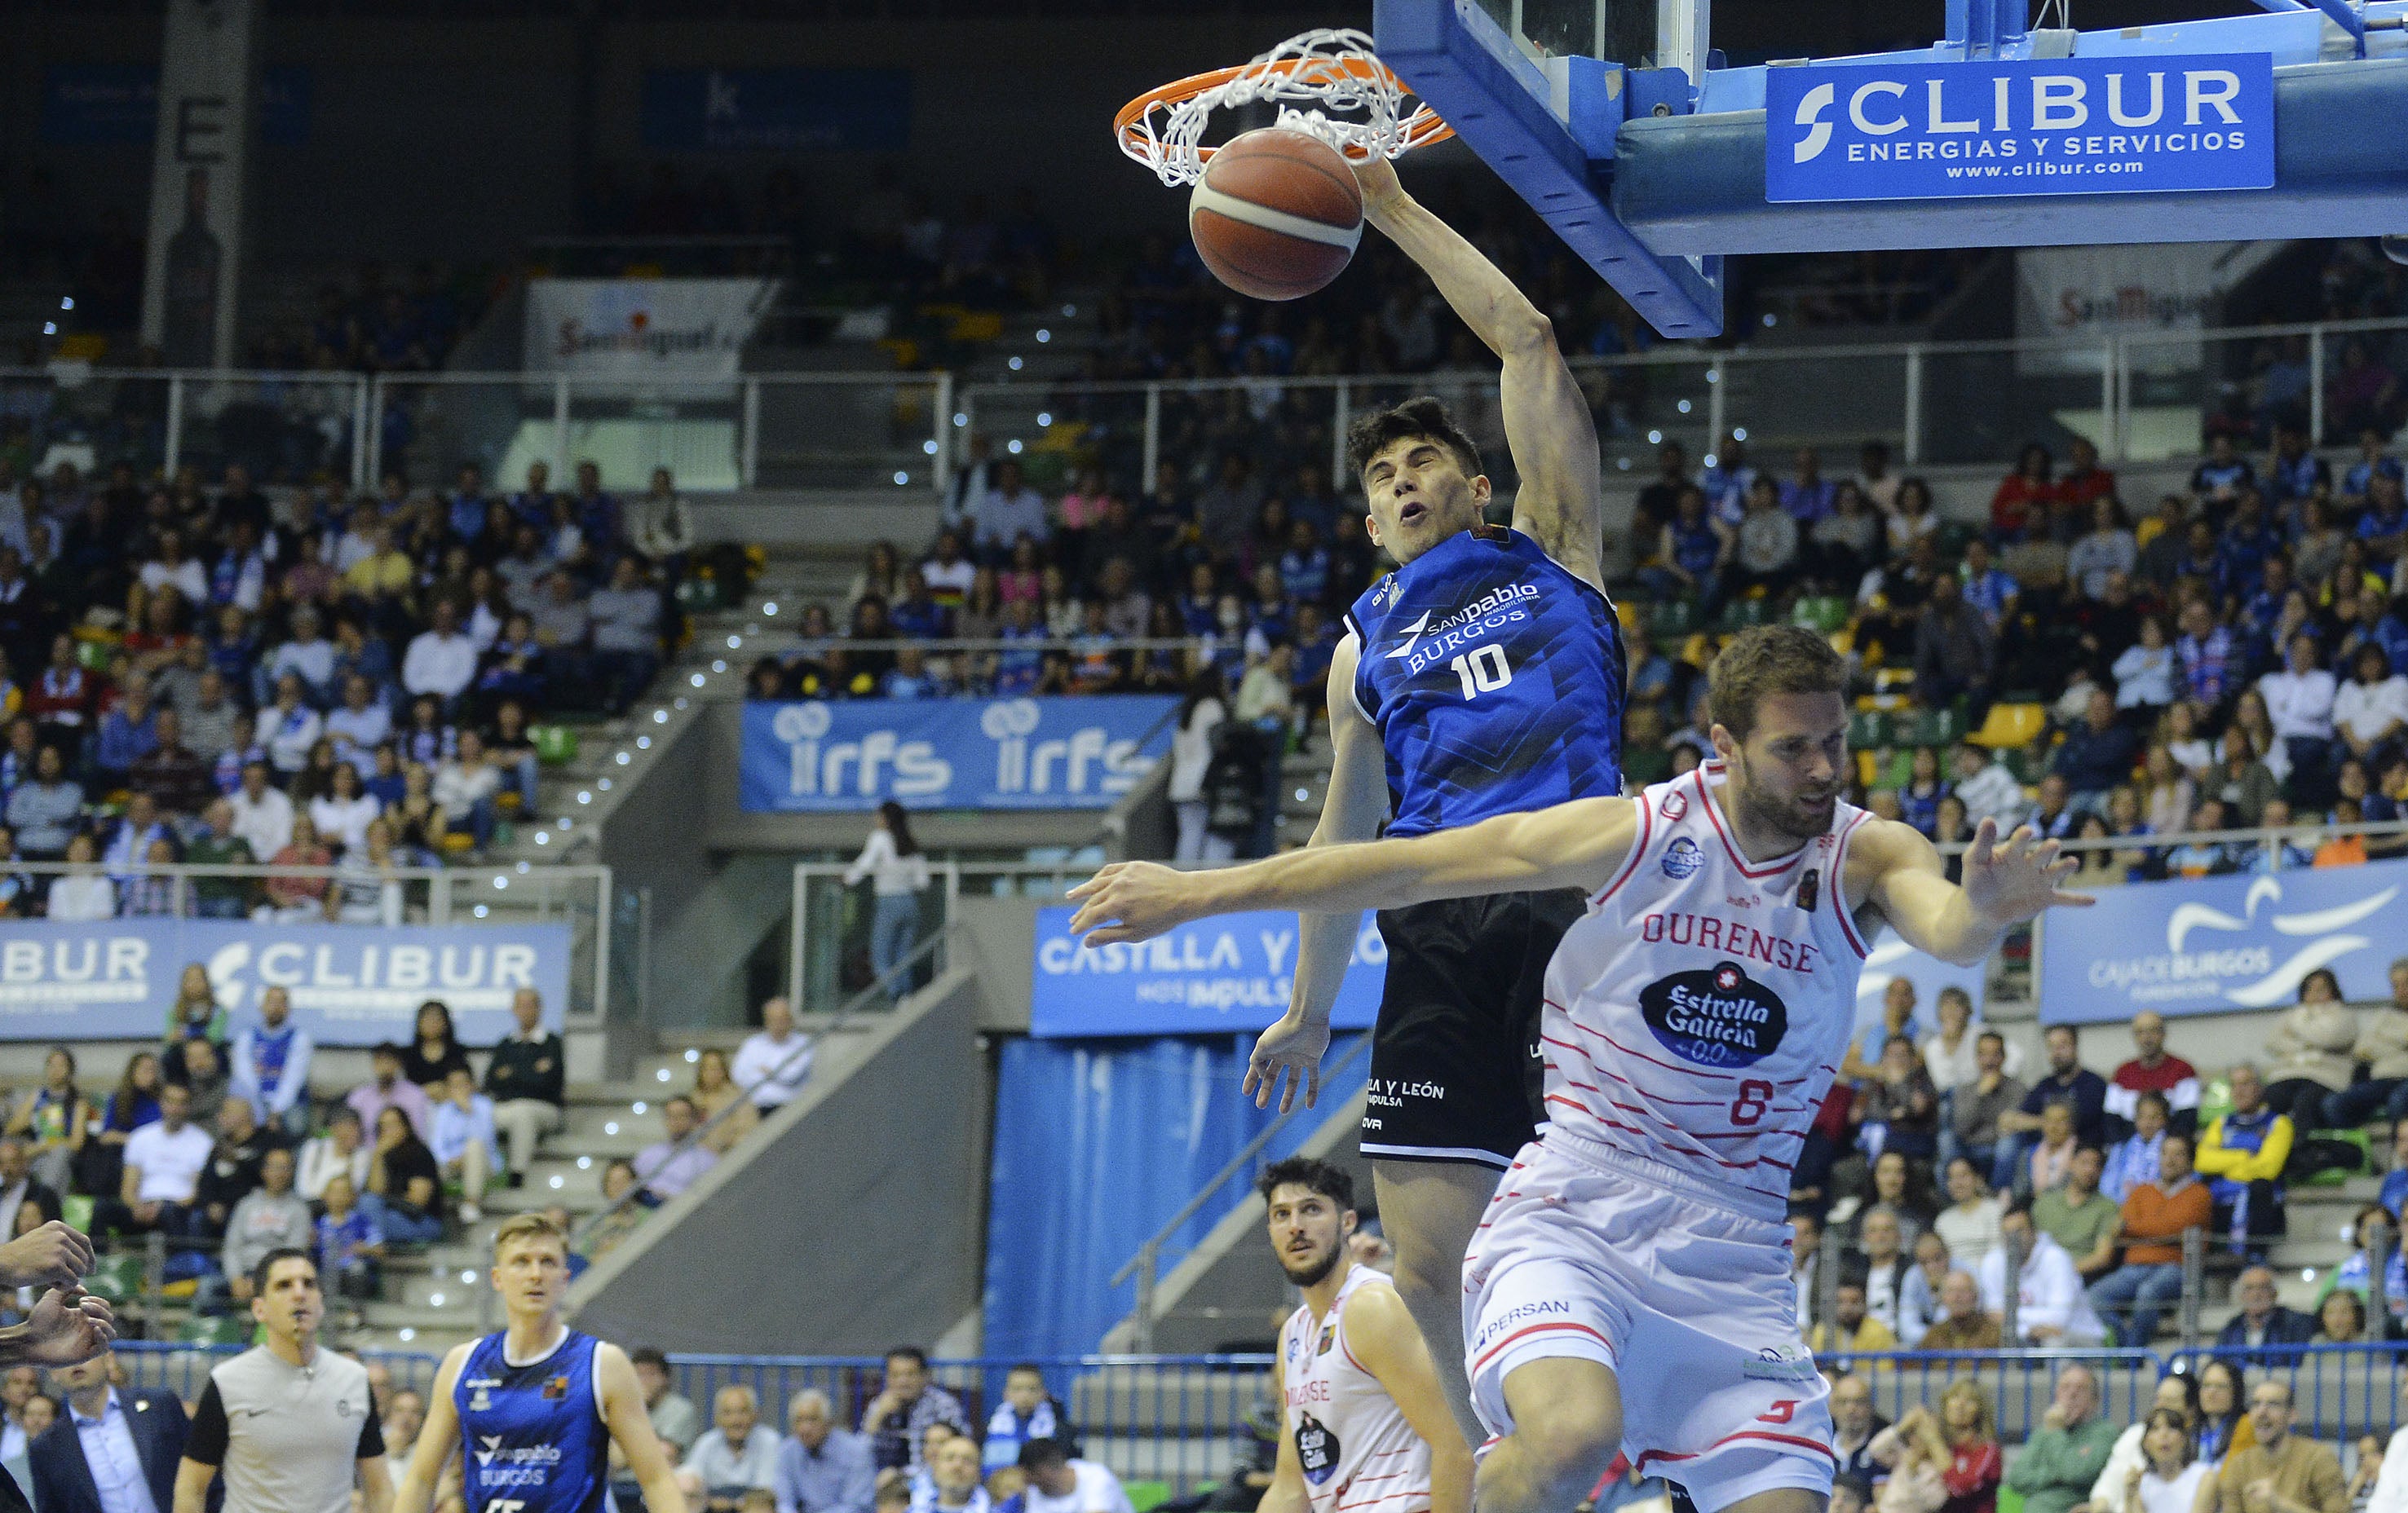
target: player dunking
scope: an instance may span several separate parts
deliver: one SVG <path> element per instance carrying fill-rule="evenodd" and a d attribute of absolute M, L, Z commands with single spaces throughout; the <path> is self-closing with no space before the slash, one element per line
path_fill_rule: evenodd
<path fill-rule="evenodd" d="M 1273 1383 L 1284 1418 L 1275 1471 L 1258 1513 L 1469 1513 L 1471 1464 L 1424 1340 L 1383 1274 L 1353 1262 L 1349 1241 L 1356 1226 L 1352 1178 L 1344 1171 L 1311 1158 L 1293 1157 L 1266 1167 L 1256 1184 L 1267 1204 L 1269 1239 L 1286 1277 L 1303 1292 L 1303 1304 L 1283 1325 Z"/>
<path fill-rule="evenodd" d="M 1598 441 L 1587 403 L 1556 347 L 1548 320 L 1476 249 L 1406 194 L 1384 159 L 1355 164 L 1368 219 L 1423 267 L 1461 319 L 1502 359 L 1502 421 L 1520 480 L 1510 531 L 1483 524 L 1490 490 L 1476 450 L 1433 399 L 1365 418 L 1349 435 L 1349 456 L 1366 491 L 1369 535 L 1401 565 L 1354 603 L 1328 674 L 1326 698 L 1334 762 L 1313 847 L 1389 835 L 1414 836 L 1568 800 L 1617 795 L 1625 664 L 1618 624 L 1602 589 Z M 1379 920 L 1388 956 L 1360 1149 L 1372 1162 L 1383 1226 L 1396 1247 L 1396 1287 L 1426 1340 L 1466 1441 L 1479 1437 L 1457 1353 L 1457 1279 L 1466 1247 L 1502 1171 L 1541 1119 L 1536 1037 L 1541 974 L 1563 930 L 1581 912 L 1578 893 L 1557 890 L 1427 902 L 1383 911 Z M 1290 1009 L 1256 1043 L 1245 1087 L 1259 1101 L 1315 1100 L 1330 1011 L 1360 926 L 1360 912 L 1305 916 Z"/>
<path fill-rule="evenodd" d="M 566 1235 L 543 1215 L 524 1214 L 506 1221 L 495 1235 L 493 1281 L 509 1320 L 504 1331 L 451 1349 L 440 1366 L 419 1440 L 394 1500 L 394 1513 L 427 1513 L 444 1466 L 466 1452 L 464 1491 L 468 1513 L 600 1513 L 605 1504 L 609 1443 L 615 1440 L 639 1483 L 648 1513 L 686 1513 L 674 1471 L 651 1426 L 640 1385 L 628 1356 L 617 1347 L 566 1327 L 558 1312 L 568 1284 Z"/>
<path fill-rule="evenodd" d="M 1841 801 L 1847 762 L 1843 663 L 1819 635 L 1786 625 L 1742 632 L 1711 669 L 1713 763 L 1630 799 L 1587 799 L 1417 837 L 1305 850 L 1221 872 L 1184 874 L 1146 864 L 1120 864 L 1072 892 L 1084 900 L 1072 926 L 1096 942 L 1145 938 L 1184 920 L 1238 908 L 1342 909 L 1541 888 L 1580 887 L 1588 903 L 1548 964 L 1543 1028 L 1550 1130 L 1522 1152 L 1485 1213 L 1463 1275 L 1464 1343 L 1478 1411 L 1495 1436 L 1476 1476 L 1482 1513 L 1543 1513 L 1573 1505 L 1622 1448 L 1641 1469 L 1677 1477 L 1703 1513 L 1818 1513 L 1833 1479 L 1826 1389 L 1799 1338 L 1784 1220 L 1787 1174 L 1849 1036 L 1866 935 L 1885 921 L 1914 947 L 1961 964 L 1982 961 L 2009 928 L 2055 904 L 2089 902 L 2057 887 L 2075 864 L 2021 829 L 2002 843 L 1985 820 L 1952 886 L 1929 841 Z"/>

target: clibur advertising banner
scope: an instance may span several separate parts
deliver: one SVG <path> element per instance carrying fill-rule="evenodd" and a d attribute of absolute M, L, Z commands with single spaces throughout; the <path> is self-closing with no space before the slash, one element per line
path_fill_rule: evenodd
<path fill-rule="evenodd" d="M 154 1038 L 161 1035 L 186 965 L 205 967 L 222 1006 L 240 1023 L 254 1013 L 266 988 L 285 987 L 297 1022 L 322 1045 L 362 1046 L 410 1039 L 417 1007 L 431 998 L 446 1004 L 464 1044 L 491 1044 L 516 1029 L 509 1007 L 519 988 L 533 988 L 543 997 L 545 1024 L 558 1028 L 568 998 L 571 941 L 567 924 L 370 927 L 138 918 L 79 923 L 13 921 L 0 936 L 0 1040 Z"/>
<path fill-rule="evenodd" d="M 2039 990 L 2042 1019 L 2050 1023 L 2124 1022 L 2145 1009 L 2168 1016 L 2251 1010 L 2293 1004 L 2306 974 L 2321 967 L 2334 971 L 2346 1000 L 2387 999 L 2389 963 L 2408 951 L 2408 861 L 2288 871 L 2273 874 L 2135 884 L 2102 890 L 2089 907 L 2052 909 L 2042 918 L 2039 941 Z"/>
<path fill-rule="evenodd" d="M 1135 786 L 1169 746 L 1178 698 L 1165 695 L 1098 695 L 1095 696 L 988 699 L 752 702 L 743 709 L 739 804 L 746 812 L 830 812 L 871 810 L 889 798 L 915 808 L 1107 808 Z"/>
<path fill-rule="evenodd" d="M 1287 1009 L 1299 941 L 1299 917 L 1292 912 L 1265 911 L 1219 916 L 1179 927 L 1149 941 L 1088 948 L 1068 931 L 1076 908 L 1062 906 L 1037 911 L 1030 1034 L 1043 1038 L 1237 1033 L 1259 1030 Z M 1374 915 L 1365 914 L 1332 1015 L 1334 1031 L 1365 1030 L 1375 1021 L 1383 984 L 1387 951 Z"/>
<path fill-rule="evenodd" d="M 1801 65 L 1766 70 L 1767 197 L 1771 203 L 2260 189 L 2274 185 L 2274 98 L 2270 53 L 2128 56 L 2002 62 Z"/>

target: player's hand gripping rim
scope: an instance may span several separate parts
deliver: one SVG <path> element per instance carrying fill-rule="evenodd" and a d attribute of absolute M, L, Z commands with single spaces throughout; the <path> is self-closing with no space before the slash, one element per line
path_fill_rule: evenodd
<path fill-rule="evenodd" d="M 2094 895 L 2066 891 L 2059 885 L 2080 866 L 2076 858 L 2063 854 L 2057 839 L 2041 840 L 2029 825 L 2019 826 L 2001 841 L 1995 818 L 1982 820 L 1964 856 L 1961 883 L 1969 904 L 1984 919 L 2004 926 L 2029 921 L 2051 906 L 2086 906 L 2096 902 Z"/>

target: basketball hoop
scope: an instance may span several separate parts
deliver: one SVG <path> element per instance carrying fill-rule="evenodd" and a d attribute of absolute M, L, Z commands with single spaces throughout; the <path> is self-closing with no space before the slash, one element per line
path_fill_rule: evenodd
<path fill-rule="evenodd" d="M 1279 104 L 1278 126 L 1310 132 L 1354 162 L 1379 156 L 1390 158 L 1455 135 L 1426 105 L 1404 112 L 1408 90 L 1371 52 L 1371 37 L 1354 29 L 1320 29 L 1287 40 L 1248 63 L 1195 75 L 1146 93 L 1121 109 L 1113 126 L 1123 152 L 1154 172 L 1167 187 L 1195 184 L 1216 149 L 1200 142 L 1207 121 L 1215 109 L 1264 102 Z M 1329 110 L 1361 111 L 1362 120 L 1334 119 Z"/>

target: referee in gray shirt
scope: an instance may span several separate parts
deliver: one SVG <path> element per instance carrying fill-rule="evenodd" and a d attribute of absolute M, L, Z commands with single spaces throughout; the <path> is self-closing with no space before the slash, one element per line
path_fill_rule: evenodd
<path fill-rule="evenodd" d="M 380 1427 L 365 1366 L 322 1348 L 317 1338 L 324 1309 L 315 1263 L 306 1251 L 289 1248 L 273 1250 L 253 1268 L 252 1317 L 265 1327 L 267 1342 L 215 1367 L 195 1411 L 175 1483 L 174 1513 L 204 1513 L 209 1482 L 223 1470 L 227 1507 L 246 1513 L 349 1513 L 355 1479 L 368 1513 L 388 1513 L 393 1498 Z"/>

